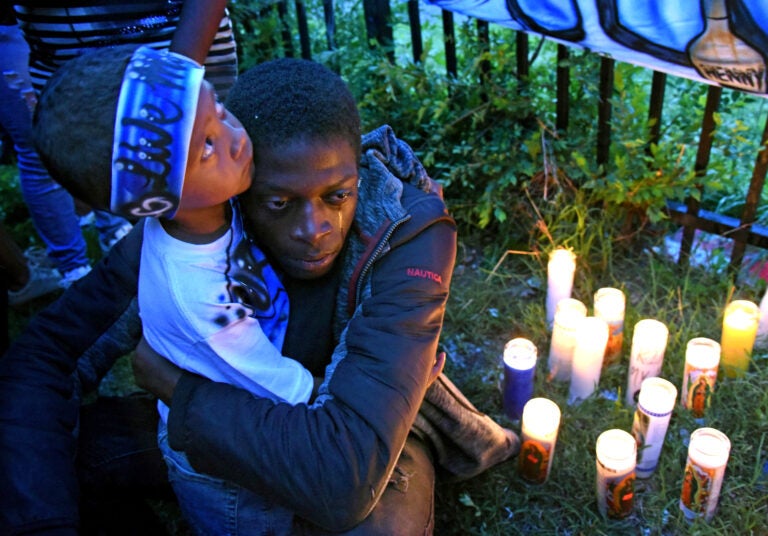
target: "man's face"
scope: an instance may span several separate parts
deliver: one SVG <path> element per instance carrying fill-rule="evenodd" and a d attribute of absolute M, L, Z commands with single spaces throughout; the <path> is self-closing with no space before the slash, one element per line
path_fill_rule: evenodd
<path fill-rule="evenodd" d="M 260 244 L 271 256 L 271 261 L 279 266 L 288 276 L 299 279 L 313 279 L 328 273 L 343 247 L 355 213 L 358 189 L 358 170 L 355 150 L 345 140 L 327 142 L 309 141 L 293 142 L 278 148 L 257 148 L 254 179 L 251 188 L 241 196 L 251 232 Z"/>
<path fill-rule="evenodd" d="M 181 200 L 180 209 L 199 209 L 221 204 L 244 191 L 250 186 L 252 177 L 252 146 L 251 141 L 239 120 L 229 112 L 217 100 L 213 88 L 207 81 L 203 81 L 200 92 L 192 134 Z"/>

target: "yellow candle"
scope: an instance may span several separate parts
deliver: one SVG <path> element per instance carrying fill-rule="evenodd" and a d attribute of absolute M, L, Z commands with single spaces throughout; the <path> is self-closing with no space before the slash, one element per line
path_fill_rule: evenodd
<path fill-rule="evenodd" d="M 735 300 L 728 305 L 725 311 L 723 323 L 722 335 L 720 344 L 722 353 L 721 362 L 726 377 L 742 377 L 748 368 L 757 332 L 759 317 L 759 308 L 755 303 L 745 300 Z"/>

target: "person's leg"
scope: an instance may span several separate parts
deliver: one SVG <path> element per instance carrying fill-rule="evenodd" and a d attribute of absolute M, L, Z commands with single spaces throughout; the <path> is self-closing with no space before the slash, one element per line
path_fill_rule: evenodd
<path fill-rule="evenodd" d="M 116 243 L 131 230 L 132 226 L 130 222 L 119 216 L 100 210 L 94 210 L 95 219 L 94 224 L 99 234 L 99 244 L 103 252 L 107 252 Z"/>
<path fill-rule="evenodd" d="M 22 94 L 22 90 L 32 91 L 26 73 L 26 64 L 29 52 L 18 26 L 0 26 L 0 70 L 2 74 L 0 81 L 0 123 L 12 137 L 17 157 L 21 190 L 36 230 L 48 249 L 49 255 L 62 274 L 89 265 L 86 244 L 79 228 L 72 197 L 52 179 L 41 162 L 32 142 L 31 110 Z M 25 93 L 33 98 L 35 93 Z"/>
<path fill-rule="evenodd" d="M 2 289 L 5 302 L 5 333 L 7 338 L 7 306 L 19 306 L 44 295 L 60 289 L 61 276 L 56 270 L 49 267 L 39 265 L 27 258 L 13 239 L 7 232 L 4 225 L 0 222 L 0 275 L 3 281 Z M 6 347 L 9 341 L 5 340 Z"/>
<path fill-rule="evenodd" d="M 277 536 L 289 536 L 293 534 L 292 529 L 293 514 L 287 509 L 277 506 L 272 500 L 225 480 L 199 473 L 192 468 L 184 453 L 173 450 L 168 444 L 166 426 L 160 422 L 158 434 L 158 443 L 167 463 L 169 479 L 179 502 L 184 517 L 194 532 L 201 535 L 256 536 L 266 534 Z"/>
<path fill-rule="evenodd" d="M 434 525 L 434 494 L 435 472 L 432 457 L 426 444 L 412 433 L 408 439 L 388 485 L 381 498 L 372 512 L 361 524 L 346 532 L 328 532 L 300 520 L 295 523 L 294 534 L 304 536 L 426 536 L 432 535 Z"/>
<path fill-rule="evenodd" d="M 148 503 L 147 499 L 173 499 L 173 493 L 167 481 L 167 469 L 157 445 L 157 417 L 156 400 L 145 395 L 114 398 L 100 397 L 94 402 L 83 406 L 80 416 L 77 468 L 81 489 L 81 535 L 139 534 L 167 534 L 166 527 Z"/>

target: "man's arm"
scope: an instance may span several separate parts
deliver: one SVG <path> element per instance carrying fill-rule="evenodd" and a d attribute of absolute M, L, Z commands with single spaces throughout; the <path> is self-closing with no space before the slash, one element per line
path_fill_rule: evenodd
<path fill-rule="evenodd" d="M 9 534 L 25 531 L 62 529 L 74 531 L 78 521 L 78 487 L 74 467 L 77 439 L 75 434 L 80 404 L 76 391 L 74 376 L 79 357 L 89 350 L 99 363 L 90 369 L 102 372 L 138 340 L 140 333 L 136 311 L 131 306 L 136 293 L 141 235 L 141 229 L 138 225 L 131 234 L 115 246 L 107 257 L 95 266 L 89 275 L 77 282 L 56 301 L 37 315 L 0 360 L 0 490 L 0 533 Z M 113 328 L 118 325 L 129 328 L 115 336 Z"/>
<path fill-rule="evenodd" d="M 289 406 L 254 397 L 242 390 L 187 374 L 181 376 L 172 394 L 168 436 L 173 447 L 184 451 L 197 470 L 228 479 L 275 498 L 301 516 L 329 530 L 343 530 L 360 522 L 372 510 L 387 481 L 415 418 L 428 383 L 433 379 L 436 351 L 455 254 L 455 227 L 444 222 L 427 228 L 405 248 L 393 250 L 375 269 L 372 295 L 362 305 L 361 314 L 352 319 L 346 334 L 347 356 L 337 365 L 329 384 L 331 397 L 320 404 Z M 441 281 L 404 277 L 406 268 L 415 264 L 429 266 L 432 272 L 444 276 Z"/>
<path fill-rule="evenodd" d="M 196 61 L 201 65 L 205 63 L 209 50 L 220 25 L 227 4 L 227 0 L 186 0 L 183 5 L 180 20 L 170 45 L 170 50 L 186 56 Z"/>

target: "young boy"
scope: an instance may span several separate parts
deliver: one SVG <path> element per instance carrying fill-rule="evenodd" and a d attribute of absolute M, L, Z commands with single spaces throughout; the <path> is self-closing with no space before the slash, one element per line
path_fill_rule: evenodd
<path fill-rule="evenodd" d="M 245 236 L 239 209 L 233 198 L 251 186 L 252 145 L 240 122 L 219 103 L 210 85 L 202 79 L 203 68 L 181 55 L 130 46 L 99 50 L 68 62 L 49 82 L 40 99 L 35 116 L 35 139 L 42 158 L 54 177 L 74 195 L 93 205 L 131 218 L 145 217 L 138 297 L 144 335 L 148 343 L 182 368 L 214 380 L 245 388 L 258 395 L 295 404 L 308 402 L 314 385 L 312 375 L 296 361 L 280 355 L 288 320 L 287 294 L 261 251 Z M 158 403 L 161 420 L 158 436 L 168 464 L 172 483 L 186 517 L 203 532 L 219 534 L 235 514 L 238 523 L 264 523 L 263 510 L 271 513 L 270 523 L 290 531 L 291 513 L 271 505 L 264 509 L 265 499 L 227 482 L 194 473 L 183 454 L 169 448 L 165 439 L 168 406 Z M 238 499 L 234 511 L 220 490 L 222 485 Z"/>

